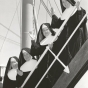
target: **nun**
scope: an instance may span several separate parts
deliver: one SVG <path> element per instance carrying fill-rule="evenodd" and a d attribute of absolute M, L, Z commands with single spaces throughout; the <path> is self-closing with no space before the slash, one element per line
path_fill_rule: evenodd
<path fill-rule="evenodd" d="M 82 8 L 80 6 L 80 1 L 77 0 L 77 2 L 74 0 L 60 0 L 61 10 L 62 8 L 62 14 L 60 18 L 59 18 L 52 12 L 50 12 L 54 14 L 52 14 L 52 18 L 51 27 L 54 28 L 58 28 L 58 30 L 66 18 L 68 13 L 66 13 L 70 11 L 69 10 L 75 6 L 77 7 L 77 11 L 74 11 L 72 15 L 71 15 L 69 19 L 63 28 L 63 29 L 58 39 L 59 43 L 59 46 L 54 48 L 58 49 L 57 48 L 60 50 L 70 36 L 74 30 L 81 20 L 82 18 L 86 13 L 86 11 Z M 87 26 L 86 28 L 87 17 L 86 17 L 79 28 L 78 29 L 70 41 L 67 45 L 62 53 L 63 54 L 59 57 L 64 61 L 65 62 L 67 62 L 63 60 L 63 59 L 67 58 L 67 60 L 68 58 L 67 63 L 64 64 L 68 64 L 74 57 L 84 43 L 87 39 Z M 55 51 L 56 54 L 59 52 Z"/>
<path fill-rule="evenodd" d="M 36 58 L 31 56 L 30 52 L 30 48 L 23 48 L 20 53 L 19 57 L 18 68 L 22 73 L 21 77 L 20 75 L 17 75 L 17 82 L 16 86 L 17 88 L 21 87 L 28 75 L 28 73 L 29 75 L 31 71 L 36 64 L 37 62 Z M 36 80 L 37 75 L 36 77 L 37 72 L 36 71 L 34 75 L 36 75 L 31 78 L 31 84 L 29 79 L 27 82 L 24 86 L 24 88 L 28 88 L 32 86 L 34 86 L 33 83 L 34 80 Z"/>
<path fill-rule="evenodd" d="M 7 64 L 5 72 L 3 84 L 3 88 L 15 88 L 16 86 L 16 78 L 17 74 L 18 62 L 18 58 L 15 56 L 11 57 L 10 57 Z"/>
<path fill-rule="evenodd" d="M 69 10 L 75 6 L 77 7 L 77 11 L 76 11 L 72 14 L 70 18 L 66 24 L 63 28 L 63 30 L 60 34 L 50 46 L 51 50 L 57 55 L 58 53 L 61 49 L 67 40 L 78 24 L 84 15 L 86 13 L 84 9 L 80 7 L 80 3 L 79 1 L 75 2 L 74 0 L 60 0 L 61 8 L 63 13 L 61 17 L 59 18 L 54 14 L 52 14 L 52 20 L 51 24 L 52 25 L 48 24 L 48 27 L 46 23 L 43 23 L 40 27 L 39 32 L 37 37 L 37 41 L 36 43 L 32 42 L 33 43 L 32 46 L 32 50 L 31 48 L 32 55 L 34 55 L 41 56 L 41 55 L 45 49 L 46 46 L 50 44 L 47 44 L 43 46 L 41 46 L 41 41 L 45 39 L 47 36 L 45 37 L 45 34 L 46 34 L 47 35 L 48 33 L 47 29 L 49 29 L 50 34 L 55 35 L 55 31 L 54 31 L 55 29 L 59 30 L 60 27 L 66 18 L 67 14 L 68 14 Z M 75 33 L 73 37 L 65 48 L 61 54 L 58 58 L 66 65 L 68 65 L 70 62 L 74 57 L 84 43 L 87 39 L 87 30 L 86 26 L 87 18 L 85 18 L 85 19 L 81 25 L 78 29 L 79 30 Z M 42 88 L 45 85 L 46 87 L 44 88 L 47 88 L 47 86 L 50 86 L 50 88 L 52 88 L 52 87 L 55 83 L 62 73 L 64 69 L 64 67 L 57 61 L 56 61 L 50 70 L 47 74 L 44 79 L 39 86 L 42 86 L 38 88 Z M 49 66 L 54 58 L 55 58 L 50 52 L 46 52 L 48 53 L 46 54 L 38 67 L 39 69 L 40 79 L 41 77 Z M 45 80 L 47 79 L 47 81 L 43 81 Z M 49 85 L 46 86 L 46 84 L 47 84 Z M 45 33 L 44 35 L 44 31 Z M 43 72 L 42 70 L 43 68 Z M 43 30 L 44 29 L 46 30 Z"/>

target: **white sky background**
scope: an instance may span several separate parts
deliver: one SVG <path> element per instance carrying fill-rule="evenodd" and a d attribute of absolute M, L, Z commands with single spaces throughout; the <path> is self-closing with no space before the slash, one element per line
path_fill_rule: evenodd
<path fill-rule="evenodd" d="M 10 30 L 14 32 L 18 35 L 20 36 L 20 2 L 19 4 L 20 0 L 0 0 L 0 65 L 6 65 L 7 61 L 8 61 L 9 57 L 14 56 L 19 56 L 20 50 L 20 38 L 12 33 L 13 32 L 8 31 L 5 27 L 9 28 Z M 48 22 L 50 22 L 51 21 L 49 16 L 43 6 L 42 4 L 40 7 L 40 9 L 38 17 L 38 23 L 40 27 L 41 23 Z M 54 0 L 50 0 L 52 6 L 55 10 L 55 14 L 59 17 L 60 15 L 58 10 L 54 2 Z M 82 0 L 82 7 L 85 7 L 87 10 L 88 0 Z M 35 3 L 36 9 L 36 13 L 38 13 L 38 11 L 40 0 L 34 0 L 37 2 Z M 56 0 L 56 2 L 60 10 L 59 4 L 59 0 Z M 6 39 L 5 38 L 5 43 L 4 40 L 3 40 L 4 38 L 2 37 L 6 37 L 7 34 L 7 37 L 8 39 Z M 48 5 L 47 5 L 49 9 L 50 9 L 50 5 L 48 2 Z M 17 11 L 16 10 L 18 3 L 19 5 Z M 43 1 L 47 4 L 47 0 L 45 0 Z M 6 27 L 1 26 L 3 25 Z M 7 40 L 10 39 L 12 39 L 10 40 Z M 12 20 L 13 18 L 13 22 Z M 11 40 L 13 40 L 12 42 Z M 3 43 L 4 42 L 4 45 Z"/>

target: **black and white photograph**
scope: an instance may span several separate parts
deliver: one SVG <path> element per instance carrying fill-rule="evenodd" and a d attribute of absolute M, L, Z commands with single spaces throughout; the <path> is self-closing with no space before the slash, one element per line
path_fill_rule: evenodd
<path fill-rule="evenodd" d="M 0 0 L 0 88 L 88 88 L 87 81 L 88 83 L 88 0 Z"/>

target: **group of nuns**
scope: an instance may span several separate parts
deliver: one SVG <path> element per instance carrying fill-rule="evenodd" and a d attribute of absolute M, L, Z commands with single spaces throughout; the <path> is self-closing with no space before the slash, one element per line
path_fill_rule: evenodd
<path fill-rule="evenodd" d="M 31 65 L 30 61 L 33 60 L 34 62 L 33 66 L 34 65 L 35 65 L 46 48 L 46 46 L 50 46 L 49 47 L 56 56 L 58 53 L 59 52 L 74 30 L 79 23 L 82 18 L 86 13 L 86 11 L 82 8 L 80 7 L 80 3 L 79 1 L 69 0 L 60 0 L 61 7 L 62 11 L 62 14 L 60 18 L 59 18 L 54 14 L 53 9 L 51 10 L 52 18 L 51 23 L 44 23 L 41 25 L 38 33 L 36 42 L 34 41 L 32 41 L 31 49 L 27 48 L 23 48 L 20 53 L 19 58 L 19 59 L 16 57 L 11 57 L 8 62 L 7 65 L 4 78 L 3 84 L 3 88 L 20 88 L 28 75 L 29 74 L 30 74 L 32 68 L 31 67 L 27 67 L 29 66 L 27 63 L 28 61 Z M 70 41 L 64 49 L 58 58 L 67 66 L 74 57 L 84 43 L 87 39 L 87 30 L 86 25 L 87 19 L 86 17 L 74 35 Z M 35 88 L 35 87 L 41 78 L 52 62 L 55 58 L 51 53 L 52 52 L 47 51 L 47 52 L 43 58 L 41 62 L 36 68 L 35 70 L 24 86 L 23 88 Z M 47 73 L 46 75 L 37 88 L 52 88 L 62 73 L 64 68 L 60 63 L 56 60 L 52 67 L 51 68 Z M 44 40 L 48 38 L 48 36 L 54 37 L 56 33 L 65 20 L 67 15 L 66 13 L 70 11 L 68 10 L 76 6 L 77 7 L 77 11 L 76 11 L 72 14 L 60 33 L 56 38 L 52 44 L 47 44 L 49 43 L 43 44 Z M 24 68 L 30 69 L 28 70 L 22 69 L 22 66 L 26 64 L 25 63 L 28 65 Z M 15 75 L 14 76 L 13 78 L 11 74 Z"/>

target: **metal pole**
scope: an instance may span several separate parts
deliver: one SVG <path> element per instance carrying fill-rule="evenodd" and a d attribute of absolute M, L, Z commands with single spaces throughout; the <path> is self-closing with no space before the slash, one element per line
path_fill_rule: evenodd
<path fill-rule="evenodd" d="M 27 47 L 30 48 L 31 46 L 31 39 L 28 33 L 25 32 L 33 33 L 33 0 L 22 0 L 22 28 L 21 39 L 22 37 L 21 44 L 21 48 Z"/>

